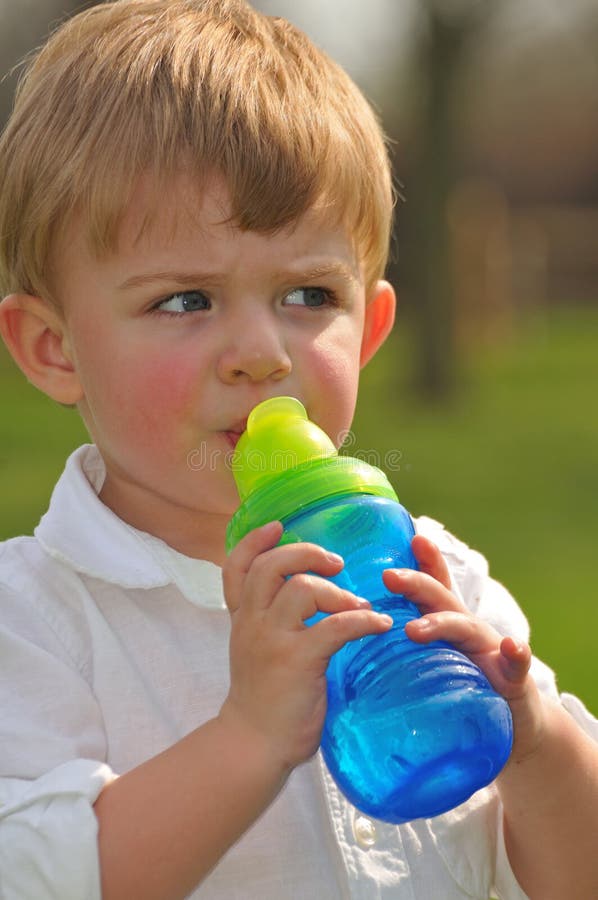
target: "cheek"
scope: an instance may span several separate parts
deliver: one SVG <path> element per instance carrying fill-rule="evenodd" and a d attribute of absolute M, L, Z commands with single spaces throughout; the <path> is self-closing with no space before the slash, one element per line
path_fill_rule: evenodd
<path fill-rule="evenodd" d="M 149 418 L 154 419 L 163 416 L 170 417 L 175 416 L 190 406 L 191 387 L 194 383 L 193 374 L 190 366 L 185 366 L 183 362 L 174 362 L 170 357 L 164 359 L 157 355 L 152 358 L 145 358 L 140 365 L 125 364 L 124 377 L 129 395 L 129 403 L 137 407 Z"/>
<path fill-rule="evenodd" d="M 311 381 L 311 409 L 318 422 L 338 446 L 342 443 L 351 425 L 355 408 L 359 379 L 359 345 L 352 347 L 350 339 L 345 345 L 328 347 L 314 358 L 309 370 Z"/>
<path fill-rule="evenodd" d="M 158 352 L 138 351 L 130 345 L 123 354 L 113 354 L 112 359 L 90 359 L 93 373 L 102 372 L 101 380 L 94 375 L 86 389 L 87 404 L 93 421 L 100 434 L 107 436 L 109 431 L 116 440 L 126 438 L 137 445 L 171 444 L 176 441 L 182 424 L 193 413 L 192 385 L 196 383 L 191 363 L 181 359 L 174 362 L 172 355 Z"/>

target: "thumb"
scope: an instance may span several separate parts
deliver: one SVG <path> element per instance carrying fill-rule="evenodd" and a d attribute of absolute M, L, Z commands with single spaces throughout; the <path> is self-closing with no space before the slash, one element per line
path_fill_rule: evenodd
<path fill-rule="evenodd" d="M 430 540 L 422 535 L 416 535 L 413 539 L 411 545 L 414 554 L 416 558 L 421 572 L 429 575 L 439 582 L 446 588 L 451 590 L 451 581 L 449 571 L 445 559 L 436 545 Z"/>

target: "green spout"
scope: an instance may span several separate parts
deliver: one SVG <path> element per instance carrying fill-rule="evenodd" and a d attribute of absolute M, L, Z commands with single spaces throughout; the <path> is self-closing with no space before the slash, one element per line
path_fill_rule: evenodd
<path fill-rule="evenodd" d="M 333 443 L 323 430 L 309 420 L 304 406 L 296 398 L 283 396 L 269 399 L 257 405 L 249 415 L 246 430 L 239 439 L 233 459 L 234 473 L 240 497 L 243 500 L 258 487 L 284 472 L 310 460 L 334 456 L 338 453 Z"/>
<path fill-rule="evenodd" d="M 246 430 L 239 440 L 232 458 L 232 469 L 242 503 L 228 525 L 226 546 L 228 553 L 247 532 L 275 519 L 283 521 L 315 502 L 349 493 L 363 493 L 397 499 L 394 490 L 381 470 L 356 458 L 338 455 L 335 445 L 325 432 L 309 420 L 304 406 L 294 397 L 277 397 L 259 403 L 249 415 Z"/>

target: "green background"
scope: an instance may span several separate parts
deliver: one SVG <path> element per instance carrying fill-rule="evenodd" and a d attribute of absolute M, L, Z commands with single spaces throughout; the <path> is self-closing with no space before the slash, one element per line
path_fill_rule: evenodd
<path fill-rule="evenodd" d="M 484 347 L 463 361 L 461 387 L 456 399 L 435 405 L 418 403 L 410 389 L 411 360 L 409 330 L 399 326 L 387 345 L 364 371 L 351 452 L 366 452 L 399 462 L 399 469 L 388 472 L 404 505 L 415 515 L 429 514 L 490 560 L 492 574 L 506 585 L 516 597 L 532 624 L 532 643 L 535 653 L 558 671 L 560 688 L 577 694 L 597 714 L 598 708 L 598 615 L 596 565 L 598 474 L 598 312 L 591 307 L 540 310 L 533 318 L 521 320 L 511 337 L 499 346 Z M 54 483 L 70 450 L 88 438 L 75 411 L 58 407 L 28 384 L 0 349 L 0 538 L 30 532 L 46 507 Z"/>

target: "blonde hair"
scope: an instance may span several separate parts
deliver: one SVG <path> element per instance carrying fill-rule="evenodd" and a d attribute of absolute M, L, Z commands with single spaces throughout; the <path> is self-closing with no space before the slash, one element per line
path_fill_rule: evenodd
<path fill-rule="evenodd" d="M 290 224 L 317 202 L 351 231 L 369 286 L 382 275 L 387 259 L 393 207 L 393 192 L 386 143 L 374 111 L 346 73 L 287 21 L 259 14 L 242 0 L 118 0 L 90 8 L 63 24 L 31 61 L 17 91 L 15 108 L 0 143 L 0 292 L 22 291 L 51 298 L 51 255 L 76 211 L 81 217 L 92 250 L 98 257 L 116 249 L 119 225 L 139 175 L 148 171 L 163 181 L 186 165 L 200 179 L 214 169 L 222 173 L 230 190 L 234 222 L 241 228 L 268 233 Z"/>

